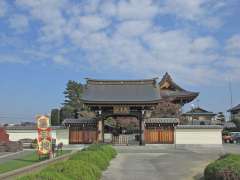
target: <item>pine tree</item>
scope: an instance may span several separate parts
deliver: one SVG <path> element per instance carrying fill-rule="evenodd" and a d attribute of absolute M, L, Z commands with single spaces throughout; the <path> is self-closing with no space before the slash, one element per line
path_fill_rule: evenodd
<path fill-rule="evenodd" d="M 60 125 L 62 123 L 64 119 L 71 118 L 73 118 L 77 115 L 75 114 L 74 113 L 74 109 L 68 106 L 65 106 L 61 108 L 60 111 Z"/>
<path fill-rule="evenodd" d="M 64 92 L 65 97 L 64 106 L 67 106 L 76 110 L 76 111 L 80 111 L 83 107 L 83 102 L 82 104 L 81 98 L 83 91 L 83 86 L 82 84 L 75 81 L 69 80 L 67 84 L 66 90 Z"/>
<path fill-rule="evenodd" d="M 51 125 L 55 126 L 53 125 L 57 126 L 55 125 L 60 125 L 60 113 L 59 109 L 52 109 L 51 112 Z"/>
<path fill-rule="evenodd" d="M 85 117 L 94 117 L 96 116 L 95 113 L 89 111 L 89 109 L 85 106 L 84 108 L 82 100 L 81 99 L 84 87 L 82 84 L 75 81 L 69 80 L 67 84 L 66 90 L 64 91 L 65 99 L 64 103 L 62 104 L 65 105 L 61 108 L 60 113 L 60 119 L 61 123 L 65 118 L 79 118 L 80 116 Z"/>

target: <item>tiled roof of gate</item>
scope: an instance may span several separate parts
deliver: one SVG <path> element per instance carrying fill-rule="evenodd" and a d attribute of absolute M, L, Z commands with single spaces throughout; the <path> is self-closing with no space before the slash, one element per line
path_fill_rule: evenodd
<path fill-rule="evenodd" d="M 175 118 L 147 118 L 145 121 L 145 123 L 153 123 L 160 124 L 167 123 L 174 124 L 178 123 L 178 120 Z"/>
<path fill-rule="evenodd" d="M 101 80 L 87 79 L 87 83 L 85 87 L 83 92 L 82 99 L 85 103 L 91 102 L 98 103 L 104 102 L 105 103 L 109 102 L 110 103 L 117 103 L 121 102 L 128 103 L 134 102 L 138 103 L 145 102 L 153 102 L 157 101 L 161 99 L 159 87 L 156 81 L 156 77 L 152 79 L 138 80 Z"/>
<path fill-rule="evenodd" d="M 185 101 L 189 102 L 196 98 L 199 94 L 199 92 L 194 92 L 183 89 L 183 88 L 176 84 L 168 73 L 165 73 L 165 74 L 162 79 L 159 83 L 160 87 L 161 87 L 160 92 L 161 96 L 164 98 L 178 98 L 185 99 Z M 164 84 L 167 83 L 169 87 L 167 88 L 164 87 Z"/>

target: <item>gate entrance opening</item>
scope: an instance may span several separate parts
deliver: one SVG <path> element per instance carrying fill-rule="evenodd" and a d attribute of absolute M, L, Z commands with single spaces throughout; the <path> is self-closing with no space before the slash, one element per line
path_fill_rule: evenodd
<path fill-rule="evenodd" d="M 110 142 L 114 144 L 124 145 L 139 144 L 140 138 L 140 125 L 139 121 L 136 117 L 132 116 L 111 116 L 104 120 L 104 141 L 106 142 Z"/>

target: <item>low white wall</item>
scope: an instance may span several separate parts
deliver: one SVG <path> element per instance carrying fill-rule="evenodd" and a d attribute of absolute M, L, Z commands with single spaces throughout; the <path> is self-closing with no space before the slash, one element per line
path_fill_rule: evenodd
<path fill-rule="evenodd" d="M 10 141 L 19 141 L 21 139 L 36 139 L 38 135 L 38 134 L 37 130 L 7 130 L 7 134 L 9 134 L 9 137 Z M 57 144 L 61 142 L 65 145 L 69 144 L 69 133 L 68 129 L 58 129 L 56 130 L 52 130 L 52 138 L 56 139 L 56 142 Z"/>
<path fill-rule="evenodd" d="M 37 130 L 7 130 L 7 134 L 9 134 L 9 137 L 10 141 L 19 141 L 21 139 L 36 139 L 37 137 Z"/>
<path fill-rule="evenodd" d="M 69 129 L 68 128 L 66 129 L 57 129 L 56 132 L 56 142 L 57 144 L 61 142 L 65 145 L 68 145 L 69 143 Z"/>
<path fill-rule="evenodd" d="M 112 142 L 112 134 L 110 133 L 104 133 L 104 142 L 108 143 Z"/>
<path fill-rule="evenodd" d="M 178 144 L 202 144 L 202 145 L 206 144 L 210 144 L 217 145 L 222 144 L 222 130 L 220 129 L 176 129 L 175 132 L 175 143 Z"/>

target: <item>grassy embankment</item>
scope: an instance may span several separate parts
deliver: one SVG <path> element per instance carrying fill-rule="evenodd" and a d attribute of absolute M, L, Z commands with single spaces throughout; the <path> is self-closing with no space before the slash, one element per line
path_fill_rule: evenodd
<path fill-rule="evenodd" d="M 67 160 L 50 165 L 38 172 L 29 174 L 25 176 L 19 177 L 18 180 L 59 180 L 97 180 L 101 178 L 102 171 L 108 167 L 109 163 L 116 155 L 116 150 L 112 146 L 108 145 L 90 145 L 87 149 L 78 152 L 74 154 Z"/>
<path fill-rule="evenodd" d="M 19 158 L 14 159 L 2 162 L 2 164 L 0 161 L 0 174 L 3 173 L 14 170 L 27 166 L 28 166 L 41 161 L 45 160 L 47 159 L 43 159 L 39 160 L 39 158 L 36 152 L 35 151 L 23 156 Z M 68 150 L 64 150 L 58 154 L 58 156 L 61 155 L 72 152 Z"/>

